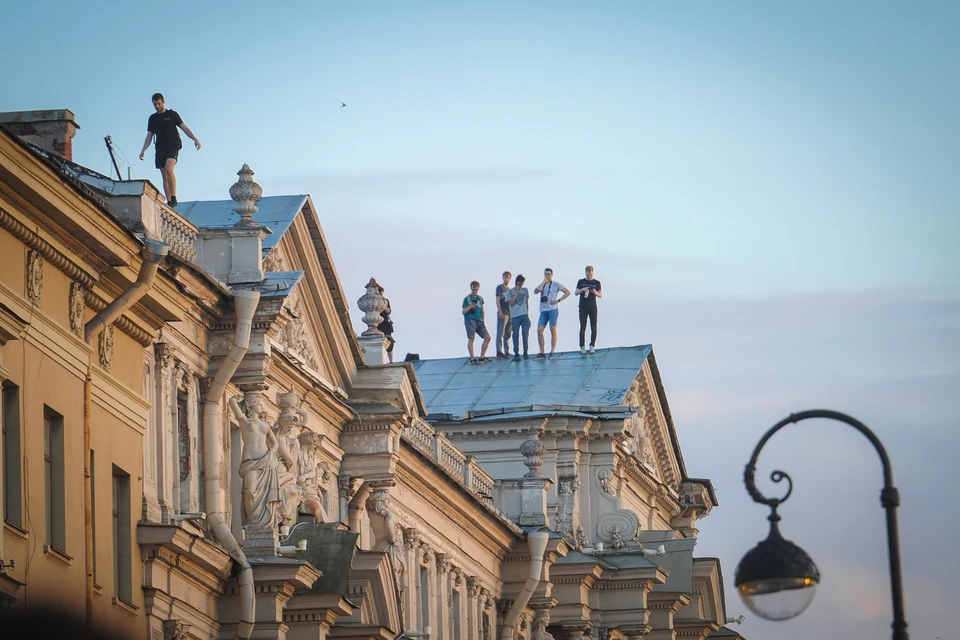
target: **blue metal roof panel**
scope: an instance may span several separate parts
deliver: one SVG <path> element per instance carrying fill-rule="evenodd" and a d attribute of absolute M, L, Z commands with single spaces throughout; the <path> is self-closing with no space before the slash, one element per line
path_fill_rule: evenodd
<path fill-rule="evenodd" d="M 306 202 L 307 195 L 265 196 L 257 202 L 258 210 L 253 219 L 260 225 L 268 228 L 273 231 L 273 235 L 268 235 L 263 242 L 263 248 L 265 252 L 274 246 L 284 234 Z M 181 202 L 176 211 L 200 228 L 224 228 L 233 227 L 240 218 L 233 210 L 238 204 L 232 200 L 222 200 L 220 201 L 195 201 Z"/>
<path fill-rule="evenodd" d="M 577 352 L 558 353 L 555 359 L 522 361 L 498 360 L 486 364 L 471 365 L 466 358 L 417 361 L 413 363 L 430 414 L 448 413 L 459 416 L 469 411 L 495 408 L 528 407 L 535 404 L 586 406 L 618 406 L 652 350 L 650 345 L 597 350 L 596 354 L 582 355 Z"/>

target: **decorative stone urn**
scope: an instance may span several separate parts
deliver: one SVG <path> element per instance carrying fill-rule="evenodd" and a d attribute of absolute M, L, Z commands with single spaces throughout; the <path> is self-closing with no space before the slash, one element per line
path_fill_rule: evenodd
<path fill-rule="evenodd" d="M 384 334 L 376 327 L 384 320 L 380 314 L 387 307 L 387 301 L 378 291 L 379 285 L 373 276 L 366 286 L 366 293 L 358 299 L 357 305 L 364 314 L 362 319 L 368 328 L 360 334 L 362 336 L 381 336 Z"/>
<path fill-rule="evenodd" d="M 535 429 L 531 429 L 527 439 L 519 447 L 520 453 L 525 456 L 524 464 L 529 470 L 524 477 L 531 478 L 543 477 L 539 470 L 542 463 L 542 457 L 546 450 L 546 446 L 539 440 L 539 431 Z"/>
<path fill-rule="evenodd" d="M 246 162 L 238 172 L 239 180 L 232 185 L 229 191 L 231 198 L 238 203 L 234 210 L 241 218 L 234 227 L 259 227 L 259 224 L 252 219 L 258 208 L 255 203 L 261 199 L 263 191 L 260 185 L 253 180 L 254 173 L 250 168 Z"/>

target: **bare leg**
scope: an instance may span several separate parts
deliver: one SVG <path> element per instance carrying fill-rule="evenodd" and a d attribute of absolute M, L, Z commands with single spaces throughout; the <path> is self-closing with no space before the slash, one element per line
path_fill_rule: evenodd
<path fill-rule="evenodd" d="M 485 357 L 486 352 L 489 345 L 491 341 L 491 336 L 488 334 L 484 339 L 481 350 L 481 358 Z"/>
<path fill-rule="evenodd" d="M 177 194 L 176 179 L 174 171 L 177 160 L 172 158 L 168 158 L 165 163 L 164 169 L 162 170 L 164 178 L 164 190 L 167 197 L 168 201 L 176 197 Z"/>
<path fill-rule="evenodd" d="M 552 356 L 555 352 L 558 340 L 558 333 L 556 327 L 551 327 L 551 354 Z"/>
<path fill-rule="evenodd" d="M 538 333 L 539 353 L 544 354 L 545 343 L 544 338 L 544 332 L 545 326 L 538 326 L 537 333 Z"/>
<path fill-rule="evenodd" d="M 474 338 L 469 338 L 467 342 L 467 346 L 470 359 L 474 359 Z"/>

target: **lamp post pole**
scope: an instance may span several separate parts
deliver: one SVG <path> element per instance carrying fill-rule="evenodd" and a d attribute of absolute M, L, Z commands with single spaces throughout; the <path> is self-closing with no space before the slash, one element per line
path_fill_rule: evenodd
<path fill-rule="evenodd" d="M 756 446 L 744 472 L 744 480 L 748 492 L 756 502 L 768 505 L 773 509 L 776 518 L 776 507 L 788 498 L 792 490 L 792 481 L 788 475 L 782 471 L 774 471 L 771 476 L 775 483 L 786 479 L 788 483 L 788 492 L 781 498 L 767 498 L 758 491 L 755 484 L 756 466 L 760 452 L 770 438 L 778 431 L 789 424 L 817 418 L 830 419 L 845 423 L 862 433 L 873 445 L 881 460 L 883 470 L 884 484 L 880 497 L 881 504 L 886 511 L 886 519 L 893 613 L 893 640 L 908 640 L 908 627 L 905 617 L 903 597 L 897 509 L 900 502 L 898 490 L 894 486 L 892 469 L 889 458 L 882 444 L 873 432 L 861 422 L 845 414 L 830 410 L 808 410 L 796 414 L 792 414 L 769 429 Z"/>

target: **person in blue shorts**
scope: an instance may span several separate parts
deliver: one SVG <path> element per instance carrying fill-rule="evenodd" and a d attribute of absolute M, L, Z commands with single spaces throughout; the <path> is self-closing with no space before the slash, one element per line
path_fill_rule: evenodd
<path fill-rule="evenodd" d="M 492 338 L 484 325 L 485 315 L 483 297 L 479 295 L 480 282 L 474 281 L 470 285 L 471 293 L 463 298 L 462 309 L 467 337 L 467 347 L 471 364 L 492 362 L 492 359 L 486 357 L 486 352 Z M 483 339 L 480 358 L 475 358 L 474 341 L 477 334 Z"/>
<path fill-rule="evenodd" d="M 549 323 L 551 334 L 551 346 L 550 359 L 554 357 L 558 339 L 557 330 L 558 312 L 557 305 L 571 295 L 570 291 L 560 283 L 553 280 L 553 268 L 546 268 L 544 272 L 544 279 L 539 286 L 534 289 L 534 294 L 540 296 L 540 314 L 538 324 L 538 339 L 540 352 L 534 359 L 544 359 L 546 356 L 544 352 L 544 329 Z M 564 293 L 562 297 L 558 297 L 560 293 Z"/>

